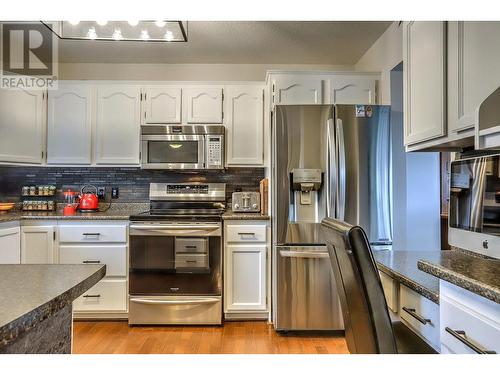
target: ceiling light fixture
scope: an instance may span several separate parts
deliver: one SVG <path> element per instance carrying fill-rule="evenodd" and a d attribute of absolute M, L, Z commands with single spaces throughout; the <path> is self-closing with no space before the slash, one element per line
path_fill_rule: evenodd
<path fill-rule="evenodd" d="M 114 33 L 113 34 L 113 38 L 116 40 L 122 40 L 123 38 L 122 34 L 120 29 L 115 29 Z"/>
<path fill-rule="evenodd" d="M 96 31 L 94 27 L 93 27 L 89 28 L 89 29 L 87 33 L 87 38 L 90 39 L 95 39 L 97 38 L 97 34 Z"/>
<path fill-rule="evenodd" d="M 71 21 L 42 21 L 42 23 L 61 39 L 82 40 L 90 40 L 128 41 L 159 42 L 167 43 L 174 42 L 188 42 L 187 29 L 187 22 L 179 21 L 137 21 L 133 20 L 117 21 Z"/>

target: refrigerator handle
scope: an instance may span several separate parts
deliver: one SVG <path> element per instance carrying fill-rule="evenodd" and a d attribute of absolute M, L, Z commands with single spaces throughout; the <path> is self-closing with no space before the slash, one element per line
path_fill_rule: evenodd
<path fill-rule="evenodd" d="M 337 157 L 335 139 L 335 132 L 334 123 L 333 119 L 328 119 L 327 124 L 327 161 L 326 192 L 326 198 L 327 202 L 326 213 L 327 217 L 335 218 L 337 217 L 336 213 L 337 181 L 338 170 L 337 161 Z"/>
<path fill-rule="evenodd" d="M 338 207 L 337 218 L 342 221 L 346 220 L 345 219 L 346 191 L 346 164 L 345 145 L 343 129 L 343 123 L 341 119 L 337 119 L 336 124 L 336 131 L 337 135 L 336 140 L 336 147 L 338 151 L 338 180 L 336 192 L 337 196 Z"/>

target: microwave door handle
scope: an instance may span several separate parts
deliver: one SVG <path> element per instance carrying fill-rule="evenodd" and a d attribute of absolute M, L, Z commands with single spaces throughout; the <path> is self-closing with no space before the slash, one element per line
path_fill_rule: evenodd
<path fill-rule="evenodd" d="M 204 136 L 203 137 L 203 141 L 199 141 L 198 144 L 198 163 L 205 168 L 207 167 L 206 163 L 207 157 L 206 153 L 208 152 L 207 141 L 208 143 L 208 138 Z"/>

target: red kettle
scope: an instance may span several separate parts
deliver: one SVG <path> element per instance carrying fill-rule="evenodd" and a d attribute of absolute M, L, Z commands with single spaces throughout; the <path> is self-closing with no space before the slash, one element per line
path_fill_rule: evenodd
<path fill-rule="evenodd" d="M 91 185 L 86 185 L 81 188 L 81 193 L 79 197 L 79 210 L 82 211 L 97 211 L 99 207 L 98 206 L 98 202 L 97 189 L 95 186 Z M 91 188 L 95 191 L 93 193 L 89 192 L 85 192 L 86 188 Z"/>

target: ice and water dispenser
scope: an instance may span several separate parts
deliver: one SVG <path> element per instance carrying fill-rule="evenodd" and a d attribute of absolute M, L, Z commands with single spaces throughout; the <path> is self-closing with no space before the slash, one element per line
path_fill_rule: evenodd
<path fill-rule="evenodd" d="M 293 221 L 298 222 L 317 222 L 319 219 L 319 195 L 322 185 L 322 169 L 293 169 L 290 174 L 292 193 L 293 191 L 293 198 L 290 203 L 291 205 Z"/>

